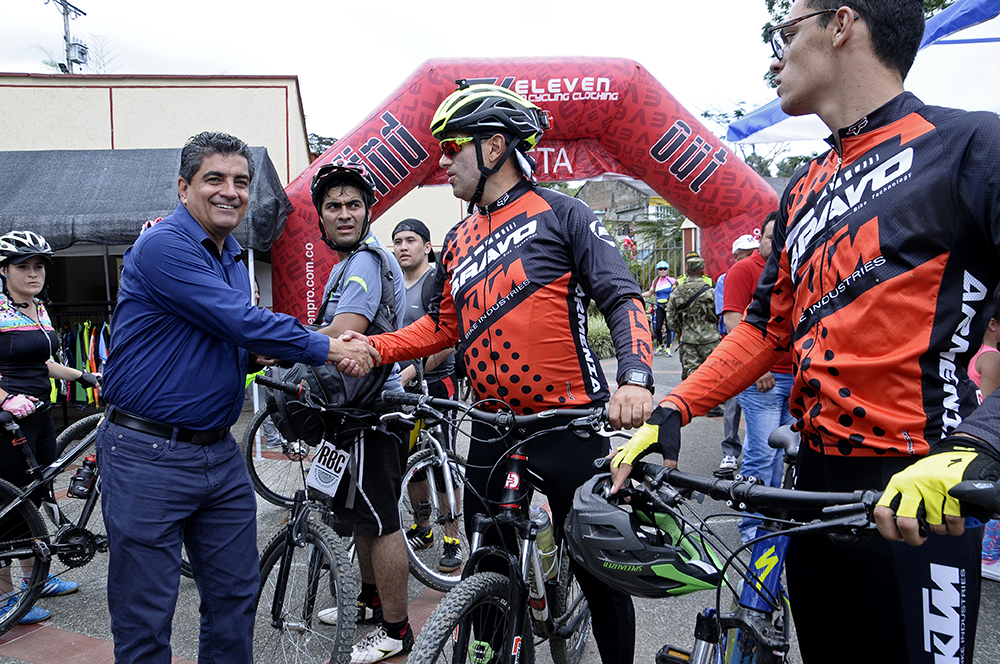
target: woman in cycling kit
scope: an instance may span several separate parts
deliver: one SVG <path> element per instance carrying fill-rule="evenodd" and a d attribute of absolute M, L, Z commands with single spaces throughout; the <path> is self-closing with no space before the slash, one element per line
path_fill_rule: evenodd
<path fill-rule="evenodd" d="M 91 388 L 98 385 L 98 377 L 53 362 L 59 342 L 46 309 L 38 297 L 45 283 L 46 268 L 52 264 L 52 250 L 43 237 L 30 231 L 14 231 L 0 237 L 0 276 L 3 282 L 0 297 L 0 331 L 3 341 L 0 346 L 0 406 L 15 416 L 28 445 L 42 468 L 55 460 L 56 436 L 48 405 L 51 389 L 50 378 L 82 382 Z M 0 433 L 0 477 L 19 487 L 30 483 L 23 453 L 14 446 L 12 433 L 3 429 Z M 69 594 L 78 590 L 78 584 L 50 576 L 46 582 L 41 596 Z M 17 599 L 13 596 L 9 570 L 0 570 L 0 614 L 6 612 Z M 48 619 L 50 611 L 35 606 L 20 622 L 26 624 Z"/>

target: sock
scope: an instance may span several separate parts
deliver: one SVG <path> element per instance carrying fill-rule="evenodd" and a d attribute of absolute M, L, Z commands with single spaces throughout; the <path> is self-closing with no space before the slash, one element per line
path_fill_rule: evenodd
<path fill-rule="evenodd" d="M 358 601 L 368 606 L 378 606 L 380 601 L 376 585 L 377 584 L 362 582 L 360 592 L 358 596 Z"/>
<path fill-rule="evenodd" d="M 402 621 L 395 623 L 391 623 L 383 619 L 383 627 L 390 638 L 398 639 L 402 640 L 409 630 L 408 617 L 405 617 Z"/>

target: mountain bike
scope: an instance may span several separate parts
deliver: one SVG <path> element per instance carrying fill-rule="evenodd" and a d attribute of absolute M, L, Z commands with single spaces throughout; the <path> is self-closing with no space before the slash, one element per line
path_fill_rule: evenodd
<path fill-rule="evenodd" d="M 45 468 L 40 467 L 25 440 L 16 419 L 4 410 L 0 415 L 0 423 L 13 434 L 13 444 L 23 452 L 32 482 L 21 488 L 0 479 L 0 563 L 1 585 L 9 581 L 12 589 L 0 588 L 0 592 L 9 592 L 7 602 L 13 600 L 13 606 L 0 617 L 0 635 L 10 629 L 30 610 L 40 595 L 54 561 L 58 562 L 59 572 L 87 564 L 98 554 L 108 551 L 107 538 L 103 531 L 103 520 L 99 518 L 96 530 L 90 530 L 88 523 L 100 504 L 100 480 L 96 463 L 87 463 L 88 472 L 78 480 L 69 480 L 71 469 L 76 478 L 77 460 L 86 454 L 92 454 L 99 415 L 76 423 L 81 426 L 64 439 L 58 458 Z M 39 510 L 32 501 L 33 494 L 41 494 L 41 510 L 52 524 L 54 531 L 51 536 Z M 53 485 L 71 496 L 57 502 Z M 90 431 L 78 439 L 74 437 L 89 426 Z"/>
<path fill-rule="evenodd" d="M 405 536 L 411 574 L 425 585 L 433 589 L 446 592 L 461 581 L 462 563 L 453 569 L 443 569 L 440 562 L 444 554 L 444 535 L 458 540 L 461 552 L 468 552 L 461 511 L 462 489 L 465 482 L 464 460 L 459 457 L 455 450 L 454 442 L 460 430 L 453 418 L 426 407 L 419 407 L 411 413 L 399 412 L 386 414 L 382 417 L 410 423 L 416 433 L 416 441 L 403 474 L 399 510 L 402 529 L 405 535 L 412 534 L 411 527 L 430 527 L 425 541 Z M 440 432 L 444 426 L 451 430 L 451 445 L 446 445 Z"/>
<path fill-rule="evenodd" d="M 632 484 L 617 495 L 629 501 L 629 510 L 634 514 L 648 508 L 649 513 L 665 514 L 682 527 L 680 538 L 693 535 L 727 554 L 723 562 L 715 558 L 721 579 L 715 588 L 715 604 L 696 614 L 694 647 L 690 650 L 667 644 L 656 654 L 656 664 L 726 664 L 730 663 L 777 664 L 787 661 L 791 630 L 790 605 L 780 581 L 790 538 L 799 535 L 825 533 L 846 543 L 877 535 L 872 512 L 882 492 L 872 490 L 848 492 L 815 492 L 766 487 L 752 478 L 738 477 L 734 480 L 703 477 L 649 463 L 636 462 L 631 473 Z M 736 548 L 730 548 L 711 522 L 730 515 L 699 516 L 689 504 L 706 496 L 725 503 L 731 508 L 765 515 L 764 534 Z M 994 482 L 964 482 L 951 491 L 962 500 L 994 510 L 1000 509 L 1000 495 Z M 792 516 L 802 509 L 821 516 L 807 521 Z M 728 607 L 723 606 L 723 588 L 732 596 Z M 609 460 L 601 459 L 599 465 L 606 465 Z M 749 558 L 740 556 L 750 550 Z"/>
<path fill-rule="evenodd" d="M 341 540 L 329 526 L 321 521 L 326 509 L 307 501 L 305 491 L 301 489 L 295 492 L 287 525 L 274 536 L 261 555 L 259 588 L 253 640 L 253 661 L 261 664 L 286 663 L 345 664 L 349 662 L 355 634 L 357 590 L 351 560 Z M 336 607 L 340 618 L 334 626 L 321 622 L 318 614 L 329 607 Z"/>
<path fill-rule="evenodd" d="M 590 609 L 573 577 L 568 555 L 557 542 L 555 549 L 542 552 L 538 546 L 539 524 L 529 516 L 532 488 L 523 447 L 529 440 L 555 429 L 602 432 L 608 422 L 603 408 L 551 410 L 536 414 L 517 416 L 507 411 L 489 412 L 455 401 L 396 392 L 384 392 L 383 401 L 416 407 L 416 412 L 444 418 L 442 411 L 456 411 L 463 417 L 517 433 L 518 441 L 505 456 L 506 484 L 498 516 L 475 515 L 470 551 L 460 582 L 449 591 L 422 628 L 408 662 L 412 664 L 456 660 L 485 664 L 496 659 L 516 662 L 522 657 L 532 662 L 536 636 L 548 640 L 555 664 L 575 664 L 582 656 L 590 629 Z M 505 547 L 481 546 L 483 534 L 492 527 L 512 529 L 517 539 Z M 508 568 L 505 574 L 480 570 L 485 560 L 500 561 Z M 550 425 L 544 431 L 528 435 L 524 428 Z"/>

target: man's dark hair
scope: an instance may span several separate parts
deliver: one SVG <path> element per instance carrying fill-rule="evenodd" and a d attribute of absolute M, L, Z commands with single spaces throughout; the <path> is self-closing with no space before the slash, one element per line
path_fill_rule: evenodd
<path fill-rule="evenodd" d="M 760 226 L 760 236 L 763 236 L 764 230 L 768 223 L 774 222 L 776 220 L 778 212 L 775 210 L 768 214 L 762 222 Z"/>
<path fill-rule="evenodd" d="M 202 132 L 192 137 L 187 141 L 182 149 L 179 176 L 189 184 L 200 169 L 205 158 L 214 154 L 236 154 L 243 157 L 247 160 L 251 182 L 255 172 L 255 165 L 252 153 L 246 143 L 237 138 L 227 134 L 218 132 Z"/>
<path fill-rule="evenodd" d="M 807 0 L 807 6 L 812 9 L 838 9 L 843 6 L 853 9 L 867 25 L 876 57 L 885 65 L 900 72 L 904 81 L 910 70 L 923 37 L 925 25 L 923 0 L 852 0 L 846 4 L 841 0 Z M 826 27 L 833 18 L 832 13 L 817 17 L 820 27 Z"/>

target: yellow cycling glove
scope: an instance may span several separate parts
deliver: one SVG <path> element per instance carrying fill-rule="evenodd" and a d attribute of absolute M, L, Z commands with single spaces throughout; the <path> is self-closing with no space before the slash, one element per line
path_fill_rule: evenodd
<path fill-rule="evenodd" d="M 943 440 L 932 449 L 932 453 L 911 465 L 891 478 L 878 504 L 892 509 L 898 517 L 907 517 L 923 520 L 932 525 L 944 523 L 944 516 L 963 516 L 962 507 L 957 499 L 949 495 L 949 490 L 961 482 L 967 480 L 997 480 L 1000 475 L 1000 463 L 991 452 L 968 438 L 962 437 L 950 437 Z"/>
<path fill-rule="evenodd" d="M 660 407 L 656 407 L 647 421 L 617 452 L 612 461 L 612 467 L 618 468 L 622 463 L 632 465 L 635 459 L 651 452 L 659 452 L 668 460 L 676 461 L 679 455 L 680 441 L 681 415 L 677 410 Z"/>

